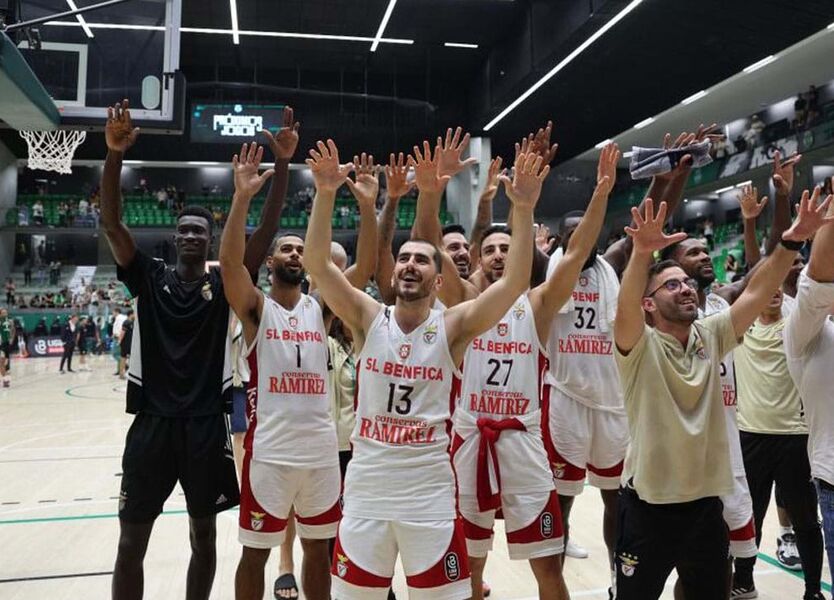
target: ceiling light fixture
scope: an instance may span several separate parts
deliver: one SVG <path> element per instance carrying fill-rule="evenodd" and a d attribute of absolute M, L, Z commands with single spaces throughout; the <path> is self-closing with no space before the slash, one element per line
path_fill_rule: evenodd
<path fill-rule="evenodd" d="M 684 99 L 680 104 L 686 105 L 690 104 L 707 95 L 708 92 L 704 90 L 700 90 L 700 91 Z"/>
<path fill-rule="evenodd" d="M 137 25 L 131 24 L 94 23 L 86 23 L 90 29 L 130 30 L 164 31 L 166 27 L 162 26 Z M 81 25 L 75 22 L 57 21 L 50 21 L 44 24 L 51 26 L 63 26 L 76 27 Z"/>
<path fill-rule="evenodd" d="M 397 0 L 389 0 L 389 2 L 371 46 L 371 52 L 375 52 L 381 40 L 382 36 L 396 4 Z"/>
<path fill-rule="evenodd" d="M 751 73 L 775 61 L 776 57 L 774 55 L 770 55 L 754 63 L 743 69 L 743 73 Z"/>
<path fill-rule="evenodd" d="M 634 125 L 634 129 L 640 129 L 654 122 L 654 117 L 650 117 L 641 121 Z"/>
<path fill-rule="evenodd" d="M 626 159 L 631 157 L 635 153 L 632 151 L 626 151 L 622 153 L 621 157 Z"/>
<path fill-rule="evenodd" d="M 601 149 L 605 147 L 607 145 L 613 141 L 610 139 L 606 139 L 595 145 L 596 150 L 597 149 Z"/>
<path fill-rule="evenodd" d="M 93 38 L 94 36 L 84 17 L 80 14 L 76 14 L 75 16 L 78 22 L 83 29 L 88 38 Z M 73 0 L 66 0 L 67 3 L 71 10 L 76 11 L 78 10 L 77 6 Z"/>
<path fill-rule="evenodd" d="M 714 193 L 719 194 L 735 189 L 733 185 L 731 185 L 726 187 L 720 188 L 715 190 Z"/>
<path fill-rule="evenodd" d="M 616 15 L 569 54 L 546 74 L 499 113 L 494 119 L 484 126 L 484 130 L 488 131 L 495 125 L 571 62 L 585 50 L 639 5 L 643 0 L 633 0 Z"/>
<path fill-rule="evenodd" d="M 467 43 L 457 42 L 445 42 L 444 45 L 446 47 L 462 48 L 471 49 L 478 49 L 478 44 Z"/>
<path fill-rule="evenodd" d="M 239 33 L 238 28 L 238 20 L 237 5 L 236 0 L 229 0 L 230 9 L 231 17 L 231 22 L 233 41 L 234 45 L 239 45 L 240 41 Z"/>
<path fill-rule="evenodd" d="M 752 184 L 752 180 L 747 180 L 734 185 L 735 188 L 743 188 L 744 186 Z"/>

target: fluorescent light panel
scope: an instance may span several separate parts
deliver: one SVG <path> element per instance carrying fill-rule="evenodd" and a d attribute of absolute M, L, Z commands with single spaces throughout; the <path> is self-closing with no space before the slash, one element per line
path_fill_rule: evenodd
<path fill-rule="evenodd" d="M 729 186 L 721 188 L 715 190 L 714 193 L 719 194 L 732 190 L 735 187 L 732 185 Z"/>
<path fill-rule="evenodd" d="M 690 104 L 707 95 L 708 92 L 704 90 L 700 90 L 700 91 L 684 99 L 680 104 L 686 105 Z"/>
<path fill-rule="evenodd" d="M 375 52 L 380 42 L 385 29 L 396 4 L 397 0 L 389 0 L 389 2 L 371 46 L 371 52 Z"/>
<path fill-rule="evenodd" d="M 770 55 L 754 63 L 743 69 L 743 73 L 751 73 L 775 61 L 776 57 L 774 55 Z"/>
<path fill-rule="evenodd" d="M 596 150 L 597 149 L 601 149 L 603 148 L 613 140 L 609 139 L 606 139 L 595 145 Z"/>
<path fill-rule="evenodd" d="M 639 5 L 643 0 L 633 0 L 622 10 L 569 54 L 546 74 L 515 100 L 511 103 L 483 128 L 488 131 L 508 114 L 523 102 L 549 80 L 564 68 L 585 50 Z"/>
<path fill-rule="evenodd" d="M 736 188 L 741 188 L 747 185 L 752 184 L 752 180 L 748 180 L 739 183 L 734 186 Z"/>
<path fill-rule="evenodd" d="M 641 121 L 634 125 L 634 129 L 640 129 L 654 122 L 654 117 L 650 117 Z"/>
<path fill-rule="evenodd" d="M 84 18 L 81 14 L 77 14 L 75 17 L 87 36 L 87 37 L 92 39 L 94 36 L 90 28 L 87 24 Z M 72 11 L 78 10 L 77 6 L 73 0 L 66 0 L 69 7 Z"/>
<path fill-rule="evenodd" d="M 233 41 L 234 45 L 239 45 L 240 41 L 239 33 L 238 28 L 238 22 L 237 5 L 236 0 L 229 0 L 230 9 L 231 17 L 231 22 Z"/>
<path fill-rule="evenodd" d="M 462 48 L 473 49 L 478 49 L 478 44 L 465 43 L 461 42 L 445 42 L 444 45 L 446 47 Z"/>
<path fill-rule="evenodd" d="M 634 154 L 633 151 L 627 151 L 622 153 L 622 158 L 629 158 Z"/>

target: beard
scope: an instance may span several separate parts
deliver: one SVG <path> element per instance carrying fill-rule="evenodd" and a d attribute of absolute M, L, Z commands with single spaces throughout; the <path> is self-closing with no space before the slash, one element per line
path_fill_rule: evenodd
<path fill-rule="evenodd" d="M 276 266 L 273 270 L 273 277 L 274 281 L 279 281 L 286 284 L 293 285 L 299 285 L 306 279 L 306 273 L 304 269 L 294 272 L 287 269 L 282 266 Z"/>

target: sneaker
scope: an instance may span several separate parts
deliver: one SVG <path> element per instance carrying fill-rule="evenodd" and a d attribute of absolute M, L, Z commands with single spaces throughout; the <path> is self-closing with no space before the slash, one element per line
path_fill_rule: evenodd
<path fill-rule="evenodd" d="M 810 594 L 806 594 L 803 596 L 803 600 L 826 600 L 825 596 L 820 592 L 816 592 L 818 593 Z"/>
<path fill-rule="evenodd" d="M 569 539 L 566 545 L 565 552 L 566 556 L 578 559 L 585 559 L 589 557 L 589 552 L 583 547 L 577 544 L 571 539 Z"/>
<path fill-rule="evenodd" d="M 10 382 L 6 380 L 4 380 L 3 383 L 3 387 L 6 388 L 10 387 Z"/>
<path fill-rule="evenodd" d="M 730 594 L 730 600 L 741 600 L 757 598 L 758 597 L 758 593 L 753 583 L 749 587 L 739 586 L 733 587 Z"/>
<path fill-rule="evenodd" d="M 777 544 L 776 557 L 781 566 L 787 569 L 797 571 L 802 570 L 801 558 L 800 558 L 796 544 L 796 537 L 794 533 L 786 533 L 777 538 Z"/>

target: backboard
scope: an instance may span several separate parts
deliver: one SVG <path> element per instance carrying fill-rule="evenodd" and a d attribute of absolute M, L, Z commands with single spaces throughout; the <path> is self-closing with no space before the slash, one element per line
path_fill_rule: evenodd
<path fill-rule="evenodd" d="M 24 28 L 15 28 L 15 24 L 97 4 L 102 0 L 39 0 L 22 3 L 22 14 L 18 14 L 7 33 L 54 102 L 60 114 L 60 128 L 103 129 L 107 107 L 124 98 L 129 99 L 135 123 L 148 133 L 179 133 L 183 131 L 185 110 L 185 82 L 179 70 L 181 0 L 127 0 L 77 15 L 55 18 Z"/>

